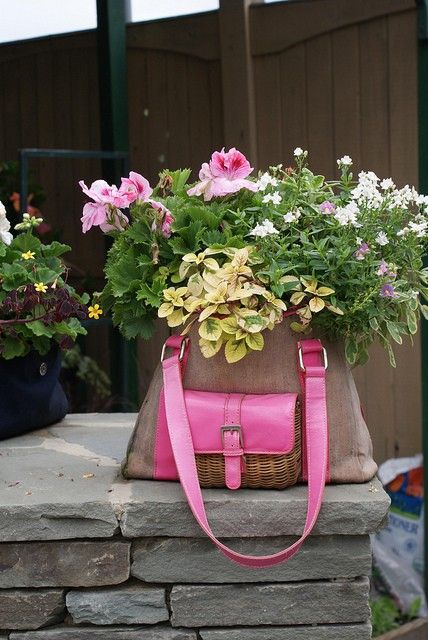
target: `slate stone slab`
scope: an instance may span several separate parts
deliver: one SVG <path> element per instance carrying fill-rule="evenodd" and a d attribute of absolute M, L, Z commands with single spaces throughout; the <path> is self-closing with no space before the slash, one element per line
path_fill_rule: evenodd
<path fill-rule="evenodd" d="M 291 627 L 268 627 L 233 629 L 200 629 L 200 636 L 201 640 L 370 640 L 371 636 L 371 625 L 368 623 L 365 624 L 345 625 L 322 625 Z"/>
<path fill-rule="evenodd" d="M 184 537 L 204 537 L 191 514 L 179 483 L 167 483 L 148 481 L 125 481 L 120 476 L 120 467 L 135 420 L 135 414 L 87 414 L 68 417 L 60 424 L 0 443 L 0 541 L 8 542 L 81 538 L 108 538 L 120 530 L 128 538 L 161 536 Z M 302 532 L 307 503 L 307 487 L 300 486 L 281 491 L 250 491 L 208 490 L 204 492 L 209 519 L 217 534 L 229 538 L 297 535 Z M 325 499 L 315 531 L 319 535 L 364 535 L 378 529 L 384 522 L 390 501 L 377 480 L 367 484 L 327 486 Z"/>
<path fill-rule="evenodd" d="M 5 629 L 37 629 L 63 620 L 65 614 L 64 591 L 60 589 L 31 589 L 27 590 L 8 590 L 0 591 L 0 628 Z"/>
<path fill-rule="evenodd" d="M 109 537 L 117 532 L 122 502 L 128 499 L 130 492 L 122 483 L 117 489 L 116 485 L 120 472 L 120 466 L 135 419 L 135 414 L 87 414 L 67 416 L 61 424 L 0 442 L 0 541 L 51 540 L 61 539 Z"/>
<path fill-rule="evenodd" d="M 144 539 L 133 542 L 131 572 L 133 576 L 147 582 L 162 583 L 200 583 L 283 582 L 369 575 L 371 571 L 371 551 L 369 536 L 316 536 L 308 539 L 298 554 L 288 562 L 266 569 L 255 570 L 236 565 L 222 555 L 208 539 L 172 538 Z M 291 544 L 295 538 L 255 538 L 244 540 L 231 540 L 230 544 L 236 550 L 251 555 L 262 555 L 276 552 Z"/>
<path fill-rule="evenodd" d="M 86 587 L 118 584 L 127 580 L 129 576 L 130 566 L 130 543 L 125 541 L 113 540 L 109 541 L 91 541 L 15 543 L 6 543 L 0 544 L 0 588 L 23 587 L 38 587 L 55 586 L 66 587 L 75 586 Z"/>
<path fill-rule="evenodd" d="M 307 505 L 307 486 L 295 486 L 282 491 L 245 489 L 234 492 L 226 489 L 204 490 L 208 519 L 217 535 L 225 537 L 263 537 L 287 535 L 300 535 L 303 529 Z M 129 537 L 167 536 L 172 537 L 204 537 L 203 532 L 194 521 L 179 483 L 140 481 L 132 486 L 132 501 L 125 504 L 120 524 L 123 535 Z M 377 530 L 384 525 L 390 502 L 379 481 L 375 479 L 371 483 L 327 486 L 319 518 L 314 528 L 314 534 L 323 535 L 337 534 L 348 535 L 363 535 Z"/>
<path fill-rule="evenodd" d="M 172 629 L 166 626 L 146 627 L 124 627 L 112 626 L 107 628 L 62 626 L 48 629 L 42 631 L 38 631 L 23 633 L 12 633 L 9 640 L 197 640 L 196 634 L 193 630 L 179 629 Z"/>
<path fill-rule="evenodd" d="M 190 627 L 247 625 L 247 626 L 276 625 L 327 624 L 365 622 L 370 618 L 370 612 L 368 603 L 369 583 L 368 577 L 354 580 L 345 580 L 263 585 L 174 586 L 171 593 L 172 625 Z"/>
<path fill-rule="evenodd" d="M 155 624 L 169 619 L 169 613 L 166 605 L 164 589 L 140 585 L 127 585 L 118 588 L 77 591 L 68 591 L 66 598 L 67 608 L 75 623 L 89 623 L 99 625 L 128 624 Z"/>

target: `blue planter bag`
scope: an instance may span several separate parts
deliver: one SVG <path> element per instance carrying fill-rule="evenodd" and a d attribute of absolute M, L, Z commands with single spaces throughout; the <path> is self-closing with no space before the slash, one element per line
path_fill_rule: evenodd
<path fill-rule="evenodd" d="M 18 357 L 11 360 L 5 360 L 0 357 L 0 439 L 10 438 L 54 423 L 62 419 L 68 411 L 68 401 L 58 379 L 61 366 L 61 357 L 59 349 L 55 347 L 47 354 L 42 356 L 33 350 L 24 357 Z"/>

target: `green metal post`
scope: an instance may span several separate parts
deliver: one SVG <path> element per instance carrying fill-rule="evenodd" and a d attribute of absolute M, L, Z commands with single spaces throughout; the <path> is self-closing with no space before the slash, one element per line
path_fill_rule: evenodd
<path fill-rule="evenodd" d="M 418 81 L 419 92 L 418 99 L 419 149 L 419 191 L 428 195 L 428 0 L 421 0 L 418 2 L 419 16 L 418 24 L 419 30 Z M 424 565 L 425 591 L 428 599 L 428 511 L 427 507 L 428 489 L 428 322 L 422 318 L 421 323 L 422 355 L 422 372 L 423 432 L 424 480 L 425 507 L 424 512 L 425 517 L 424 526 L 425 535 L 424 550 Z"/>
<path fill-rule="evenodd" d="M 129 16 L 129 0 L 97 0 L 98 71 L 100 107 L 101 145 L 103 149 L 108 149 L 129 152 L 127 67 L 126 48 L 126 23 Z M 136 341 L 125 341 L 116 334 L 111 342 L 113 391 L 123 400 L 116 405 L 118 410 L 138 408 L 138 374 Z M 124 167 L 108 160 L 103 166 L 103 175 L 112 182 L 120 181 L 120 174 Z"/>

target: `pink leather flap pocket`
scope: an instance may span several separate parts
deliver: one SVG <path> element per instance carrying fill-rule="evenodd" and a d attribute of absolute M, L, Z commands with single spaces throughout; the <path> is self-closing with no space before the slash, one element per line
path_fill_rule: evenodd
<path fill-rule="evenodd" d="M 184 390 L 187 411 L 191 429 L 195 453 L 223 453 L 222 427 L 230 425 L 240 427 L 241 445 L 245 453 L 262 454 L 281 454 L 288 453 L 294 448 L 294 427 L 297 393 L 252 395 L 232 394 L 188 390 Z"/>

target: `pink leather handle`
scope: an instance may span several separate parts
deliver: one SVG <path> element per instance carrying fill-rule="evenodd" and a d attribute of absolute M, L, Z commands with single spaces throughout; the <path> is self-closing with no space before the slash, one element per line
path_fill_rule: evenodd
<path fill-rule="evenodd" d="M 271 555 L 261 556 L 251 556 L 242 554 L 228 547 L 216 538 L 208 522 L 198 477 L 191 431 L 186 408 L 182 379 L 181 362 L 184 340 L 181 336 L 172 336 L 167 341 L 167 346 L 173 348 L 173 354 L 163 361 L 164 392 L 168 430 L 177 469 L 181 484 L 192 512 L 200 527 L 224 555 L 241 565 L 256 568 L 268 567 L 289 559 L 295 555 L 311 532 L 319 514 L 326 480 L 328 449 L 328 433 L 326 399 L 324 350 L 320 341 L 315 339 L 305 340 L 299 343 L 302 359 L 301 379 L 304 397 L 305 435 L 308 481 L 308 503 L 306 520 L 302 536 L 286 549 Z"/>

